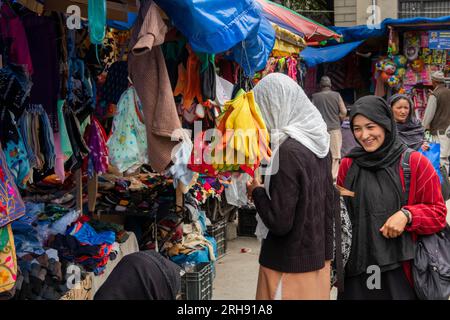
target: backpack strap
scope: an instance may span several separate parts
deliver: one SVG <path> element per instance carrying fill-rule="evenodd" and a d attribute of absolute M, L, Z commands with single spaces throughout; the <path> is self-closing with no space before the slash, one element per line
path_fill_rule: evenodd
<path fill-rule="evenodd" d="M 405 183 L 405 190 L 403 193 L 403 201 L 404 201 L 406 205 L 409 197 L 410 184 L 411 178 L 410 158 L 411 154 L 416 150 L 409 148 L 404 151 L 404 152 L 402 156 L 401 165 L 403 170 L 403 174 Z"/>

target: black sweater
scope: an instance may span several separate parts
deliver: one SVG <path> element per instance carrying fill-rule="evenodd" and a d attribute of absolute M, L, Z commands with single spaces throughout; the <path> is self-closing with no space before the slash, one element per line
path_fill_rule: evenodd
<path fill-rule="evenodd" d="M 296 273 L 318 270 L 324 267 L 325 260 L 332 260 L 333 240 L 333 217 L 335 210 L 339 210 L 339 197 L 333 185 L 330 154 L 322 160 L 300 143 L 290 138 L 280 146 L 279 155 L 279 171 L 271 177 L 270 188 L 271 201 L 267 195 L 264 188 L 259 187 L 254 190 L 252 195 L 258 212 L 262 220 L 269 230 L 267 238 L 263 241 L 259 261 L 262 266 L 281 272 Z"/>

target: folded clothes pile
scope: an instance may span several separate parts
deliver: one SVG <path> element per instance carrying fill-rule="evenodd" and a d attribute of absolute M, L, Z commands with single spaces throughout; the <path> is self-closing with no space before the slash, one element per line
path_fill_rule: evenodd
<path fill-rule="evenodd" d="M 98 199 L 96 208 L 98 213 L 103 214 L 118 214 L 126 216 L 147 217 L 162 217 L 170 211 L 175 211 L 175 190 L 171 181 L 162 176 L 154 176 L 143 174 L 132 177 L 114 179 L 114 185 L 103 183 L 99 183 L 99 192 L 102 196 Z"/>

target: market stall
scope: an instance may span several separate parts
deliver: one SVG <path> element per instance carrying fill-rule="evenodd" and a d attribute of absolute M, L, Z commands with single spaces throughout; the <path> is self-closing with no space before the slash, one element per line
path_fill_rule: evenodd
<path fill-rule="evenodd" d="M 155 250 L 183 267 L 191 277 L 207 272 L 210 289 L 206 296 L 189 293 L 189 282 L 184 282 L 184 299 L 212 298 L 213 262 L 225 253 L 223 220 L 229 219 L 234 209 L 227 202 L 235 203 L 244 195 L 226 187 L 245 172 L 252 174 L 261 159 L 245 159 L 245 164 L 229 163 L 224 167 L 203 165 L 187 167 L 188 160 L 194 156 L 193 145 L 203 143 L 202 134 L 208 128 L 219 128 L 226 123 L 222 115 L 232 113 L 238 105 L 228 102 L 245 83 L 241 80 L 264 68 L 275 41 L 275 31 L 254 1 L 244 0 L 232 4 L 226 1 L 217 4 L 216 12 L 204 16 L 204 7 L 191 1 L 142 1 L 138 10 L 127 1 L 45 1 L 44 7 L 32 1 L 3 1 L 1 7 L 2 52 L 1 85 L 2 90 L 1 165 L 2 200 L 1 213 L 2 248 L 14 248 L 5 259 L 0 259 L 2 273 L 0 291 L 8 299 L 91 299 L 122 257 L 138 250 Z M 79 28 L 68 29 L 66 9 L 69 4 L 80 5 L 83 18 Z M 224 29 L 223 25 L 230 25 L 230 16 L 220 14 L 227 8 L 241 15 L 233 18 L 231 29 Z M 203 125 L 200 135 L 190 135 L 186 129 L 193 128 L 195 119 Z M 190 21 L 180 14 L 179 5 L 187 5 L 194 20 Z M 241 96 L 247 109 L 251 92 Z M 253 113 L 260 127 L 265 126 L 257 114 Z M 230 124 L 238 129 L 241 122 Z"/>

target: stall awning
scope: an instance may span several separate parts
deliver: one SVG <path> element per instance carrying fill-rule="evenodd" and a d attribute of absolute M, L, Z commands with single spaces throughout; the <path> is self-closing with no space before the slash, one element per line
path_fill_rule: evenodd
<path fill-rule="evenodd" d="M 270 21 L 298 35 L 303 36 L 308 43 L 316 43 L 332 39 L 338 40 L 342 37 L 338 33 L 293 11 L 279 4 L 266 0 L 256 0 L 262 7 L 265 17 Z"/>
<path fill-rule="evenodd" d="M 361 40 L 359 41 L 342 44 L 338 44 L 333 46 L 322 47 L 320 48 L 308 47 L 301 52 L 300 55 L 306 63 L 308 67 L 313 67 L 319 64 L 324 63 L 328 63 L 337 61 L 343 58 L 356 49 L 360 45 L 365 41 Z"/>
<path fill-rule="evenodd" d="M 345 42 L 350 42 L 359 40 L 363 40 L 374 37 L 379 37 L 387 34 L 388 30 L 388 26 L 409 28 L 417 28 L 423 25 L 433 26 L 444 25 L 450 25 L 450 16 L 444 16 L 437 18 L 431 18 L 421 17 L 401 19 L 395 19 L 389 18 L 385 19 L 378 25 L 373 26 L 372 25 L 370 29 L 367 25 L 362 25 L 347 27 L 332 27 L 333 30 L 342 35 Z"/>

